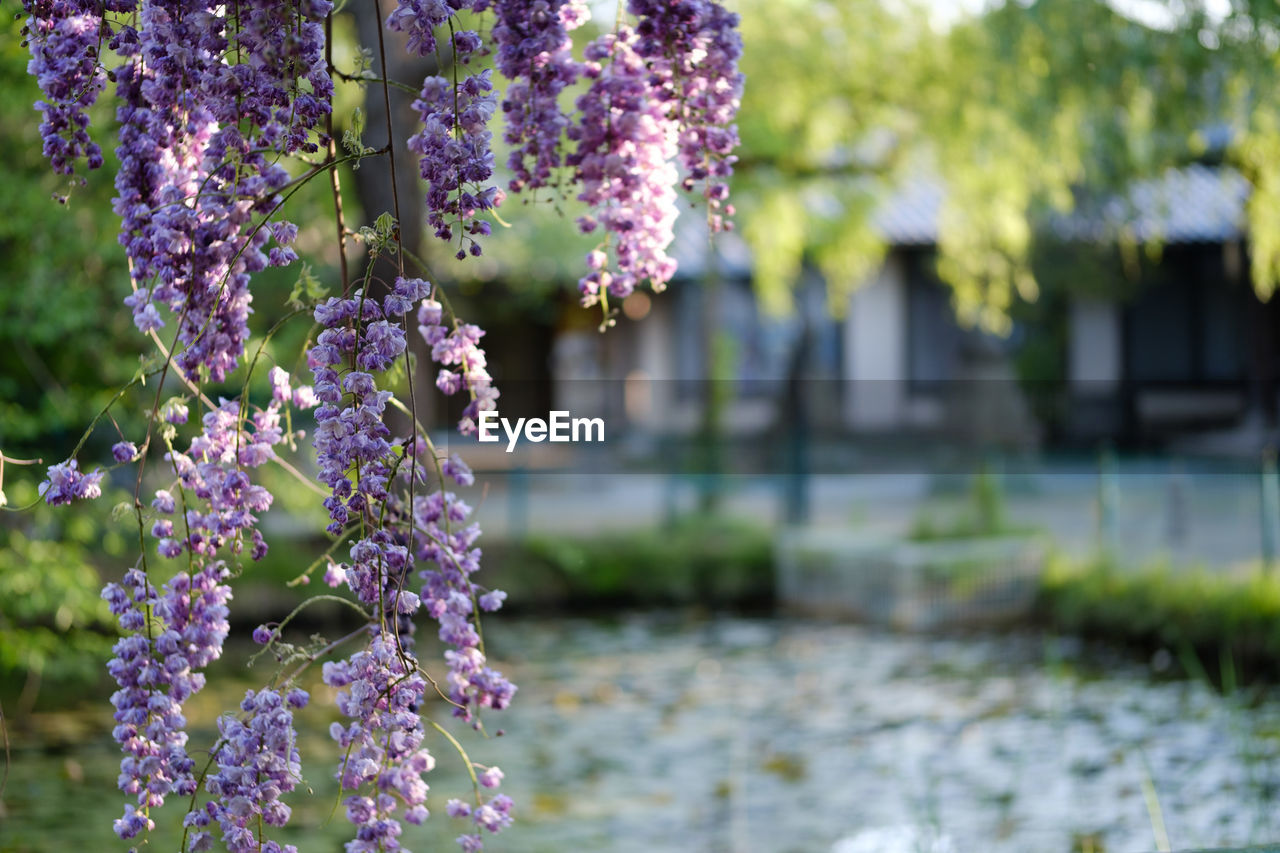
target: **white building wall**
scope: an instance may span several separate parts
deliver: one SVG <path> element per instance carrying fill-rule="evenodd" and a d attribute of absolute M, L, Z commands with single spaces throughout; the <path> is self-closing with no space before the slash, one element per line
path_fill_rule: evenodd
<path fill-rule="evenodd" d="M 1072 301 L 1070 311 L 1068 378 L 1074 393 L 1084 395 L 1109 393 L 1115 390 L 1122 378 L 1122 336 L 1120 307 L 1115 303 L 1103 300 L 1077 299 Z"/>
<path fill-rule="evenodd" d="M 851 428 L 865 430 L 888 429 L 900 425 L 905 415 L 907 369 L 907 322 L 906 284 L 900 259 L 890 255 L 875 276 L 851 295 L 844 328 L 844 376 L 850 381 L 845 398 L 845 421 Z"/>

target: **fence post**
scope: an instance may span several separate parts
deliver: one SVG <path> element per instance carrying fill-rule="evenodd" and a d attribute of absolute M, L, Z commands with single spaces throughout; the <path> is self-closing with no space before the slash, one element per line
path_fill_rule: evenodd
<path fill-rule="evenodd" d="M 1263 451 L 1261 471 L 1260 520 L 1263 571 L 1267 573 L 1272 572 L 1280 547 L 1280 481 L 1277 477 L 1276 452 L 1274 448 L 1268 447 Z"/>
<path fill-rule="evenodd" d="M 515 540 L 522 539 L 528 531 L 528 498 L 529 486 L 527 469 L 523 466 L 515 466 L 508 472 L 508 515 L 509 537 Z"/>
<path fill-rule="evenodd" d="M 1099 520 L 1099 533 L 1101 550 L 1108 551 L 1112 550 L 1118 542 L 1117 517 L 1120 498 L 1114 451 L 1108 446 L 1100 450 L 1099 459 L 1098 498 Z"/>
<path fill-rule="evenodd" d="M 1185 546 L 1188 540 L 1191 515 L 1188 504 L 1187 475 L 1181 460 L 1175 457 L 1170 463 L 1170 470 L 1166 486 L 1166 538 L 1170 549 L 1175 551 Z"/>

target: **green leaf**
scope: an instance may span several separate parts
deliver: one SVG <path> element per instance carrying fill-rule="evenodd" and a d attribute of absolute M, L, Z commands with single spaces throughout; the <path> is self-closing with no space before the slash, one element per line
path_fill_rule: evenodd
<path fill-rule="evenodd" d="M 301 309 L 319 302 L 328 295 L 328 289 L 313 273 L 310 265 L 304 263 L 287 300 L 288 307 L 295 309 Z"/>

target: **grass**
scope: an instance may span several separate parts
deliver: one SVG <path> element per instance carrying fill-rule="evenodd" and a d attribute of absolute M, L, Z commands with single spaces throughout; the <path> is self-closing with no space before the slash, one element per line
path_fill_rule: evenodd
<path fill-rule="evenodd" d="M 767 527 L 711 516 L 692 518 L 670 528 L 605 534 L 581 539 L 534 537 L 513 546 L 500 560 L 526 576 L 543 580 L 541 591 L 529 590 L 535 596 L 553 595 L 562 604 L 604 607 L 696 604 L 714 607 L 751 607 L 771 604 L 773 595 L 773 534 Z M 501 575 L 513 574 L 506 566 L 498 568 Z M 520 599 L 517 591 L 511 590 L 512 599 Z"/>
<path fill-rule="evenodd" d="M 1187 664 L 1189 654 L 1215 664 L 1219 681 L 1229 673 L 1215 662 L 1232 661 L 1235 669 L 1247 668 L 1251 676 L 1273 681 L 1280 677 L 1280 576 L 1254 567 L 1239 571 L 1213 570 L 1205 567 L 1177 569 L 1166 561 L 1155 561 L 1136 568 L 1124 568 L 1105 555 L 1080 562 L 1057 554 L 1050 559 L 1040 591 L 1039 616 L 1053 630 L 1112 641 L 1149 650 L 1169 649 Z"/>
<path fill-rule="evenodd" d="M 1003 487 L 998 475 L 983 465 L 973 479 L 962 508 L 953 516 L 941 519 L 923 512 L 914 519 L 906 537 L 909 541 L 922 542 L 1007 536 L 1028 535 L 1039 532 L 1033 527 L 1011 523 L 1008 519 Z"/>

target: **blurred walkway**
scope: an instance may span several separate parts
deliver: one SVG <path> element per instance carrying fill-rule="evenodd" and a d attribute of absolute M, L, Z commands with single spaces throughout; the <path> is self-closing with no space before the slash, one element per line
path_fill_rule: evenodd
<path fill-rule="evenodd" d="M 1257 473 L 1215 473 L 1167 463 L 1122 467 L 1114 480 L 1116 551 L 1131 564 L 1166 556 L 1178 564 L 1206 563 L 1221 567 L 1262 558 L 1261 481 Z M 705 481 L 665 473 L 477 472 L 477 487 L 465 491 L 479 508 L 486 535 L 505 538 L 527 533 L 584 535 L 599 531 L 653 527 L 696 510 Z M 876 537 L 903 537 L 921 518 L 941 526 L 961 515 L 968 507 L 971 475 L 889 474 L 814 474 L 807 481 L 810 524 L 823 527 L 844 527 Z M 1084 555 L 1098 547 L 1101 537 L 1098 474 L 1084 466 L 1062 467 L 1027 473 L 1009 473 L 1001 478 L 1009 523 L 1045 531 L 1066 551 Z M 720 479 L 722 512 L 773 527 L 784 522 L 784 503 L 792 498 L 787 476 L 727 476 Z"/>

